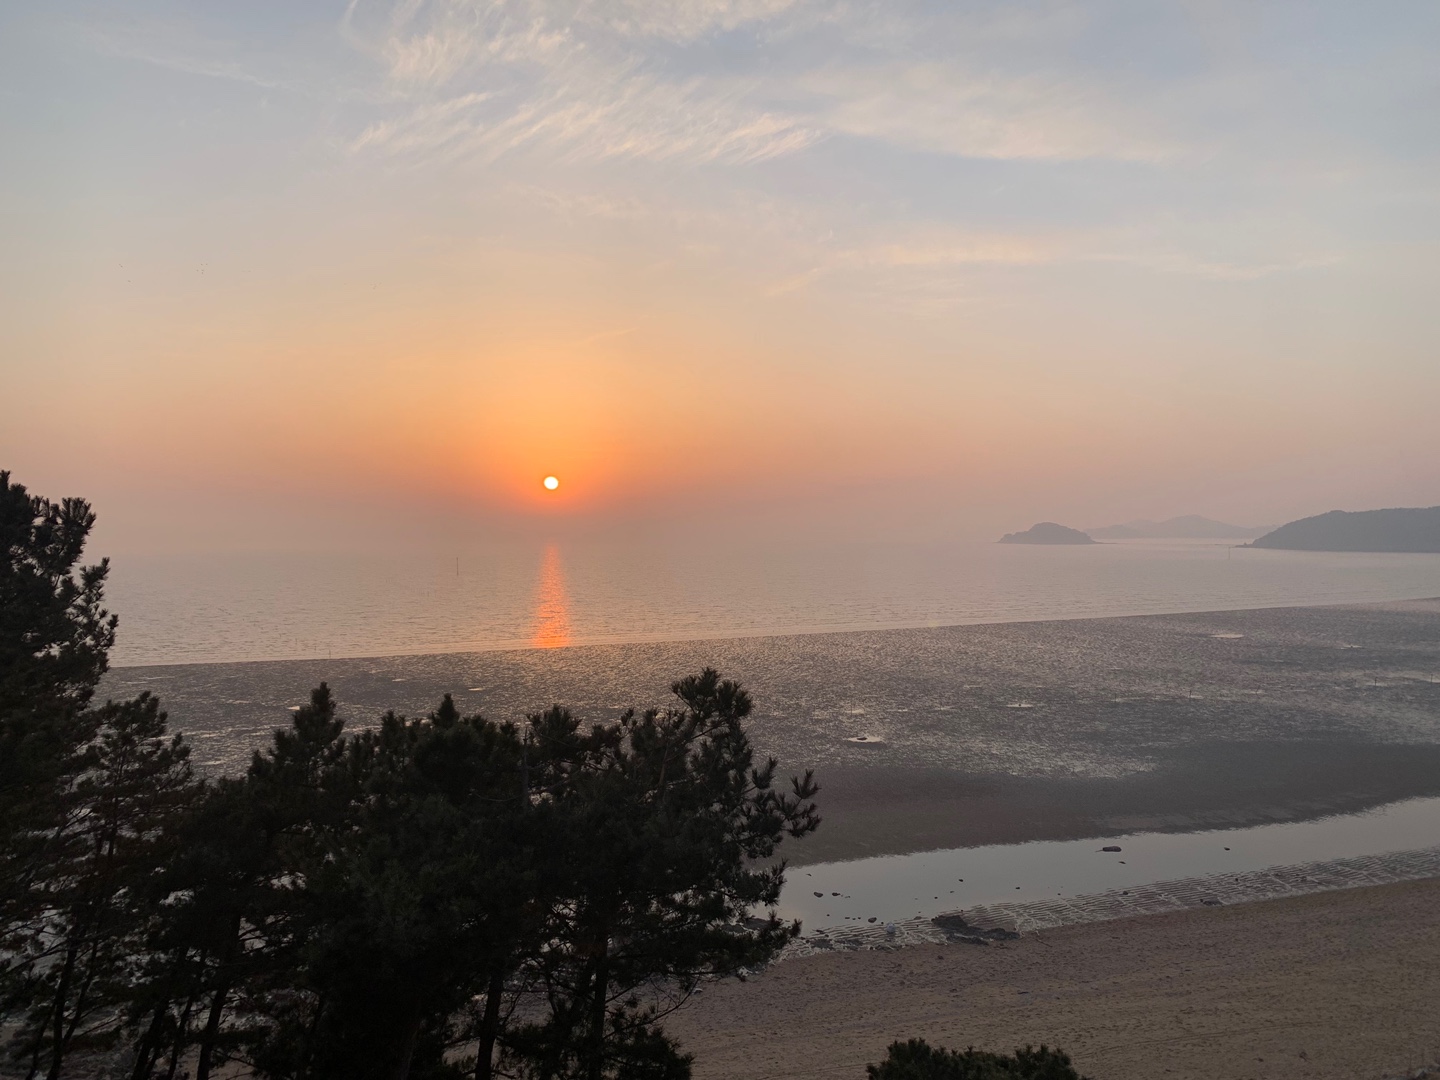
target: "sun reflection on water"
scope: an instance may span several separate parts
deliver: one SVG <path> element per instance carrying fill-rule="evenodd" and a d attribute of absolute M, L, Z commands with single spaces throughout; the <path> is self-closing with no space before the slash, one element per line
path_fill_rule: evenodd
<path fill-rule="evenodd" d="M 568 645 L 571 639 L 570 620 L 563 568 L 558 545 L 552 543 L 547 545 L 542 560 L 536 597 L 535 631 L 531 643 L 535 648 L 556 648 Z"/>

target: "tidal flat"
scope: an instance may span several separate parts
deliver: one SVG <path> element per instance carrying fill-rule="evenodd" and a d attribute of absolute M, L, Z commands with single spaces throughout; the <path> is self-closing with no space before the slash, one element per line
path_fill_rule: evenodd
<path fill-rule="evenodd" d="M 822 829 L 786 854 L 795 865 L 935 849 L 1132 833 L 1242 827 L 1353 812 L 1408 798 L 1440 795 L 1440 599 L 1373 604 L 1257 610 L 391 657 L 116 668 L 101 689 L 112 697 L 153 690 L 192 742 L 202 771 L 237 773 L 319 681 L 329 682 L 351 727 L 369 726 L 388 710 L 423 714 L 449 691 L 462 709 L 513 721 L 556 702 L 595 722 L 611 719 L 628 707 L 665 706 L 672 679 L 708 665 L 744 683 L 756 700 L 751 732 L 761 751 L 779 757 L 784 773 L 813 768 L 821 784 Z"/>

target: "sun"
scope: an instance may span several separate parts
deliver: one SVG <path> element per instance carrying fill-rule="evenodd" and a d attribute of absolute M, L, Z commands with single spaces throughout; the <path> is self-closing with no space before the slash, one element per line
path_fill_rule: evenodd
<path fill-rule="evenodd" d="M 557 477 L 551 475 L 545 477 L 543 481 L 543 485 L 547 490 L 552 491 L 556 490 L 559 486 L 559 481 Z"/>

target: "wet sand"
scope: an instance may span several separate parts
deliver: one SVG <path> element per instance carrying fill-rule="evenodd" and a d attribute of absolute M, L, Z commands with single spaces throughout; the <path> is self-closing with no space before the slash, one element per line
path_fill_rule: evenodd
<path fill-rule="evenodd" d="M 1399 1074 L 1440 1053 L 1440 879 L 1051 929 L 992 945 L 921 945 L 889 951 L 838 952 L 787 960 L 746 981 L 714 985 L 669 1020 L 667 1027 L 696 1057 L 696 1080 L 861 1078 L 894 1038 L 921 1037 L 947 1046 L 1009 1050 L 1018 1044 L 1044 1042 L 1064 1048 L 1092 1080 L 1378 1079 Z"/>
<path fill-rule="evenodd" d="M 994 844 L 1116 836 L 1134 832 L 1185 832 L 1287 822 L 1360 811 L 1404 798 L 1440 794 L 1440 745 L 1318 741 L 1220 743 L 1174 749 L 1154 770 L 1116 778 L 1064 776 L 1021 777 L 927 768 L 834 766 L 821 770 L 823 827 L 786 854 L 795 866 L 879 855 Z"/>
<path fill-rule="evenodd" d="M 758 747 L 779 757 L 784 771 L 814 768 L 821 783 L 822 829 L 785 853 L 798 864 L 938 848 L 1161 830 L 1181 831 L 1307 819 L 1440 792 L 1440 600 L 1317 607 L 403 657 L 122 668 L 108 676 L 103 692 L 118 696 L 149 689 L 160 694 L 175 727 L 191 735 L 202 770 L 237 772 L 316 683 L 328 679 L 353 727 L 371 724 L 387 709 L 423 714 L 451 691 L 462 708 L 509 720 L 560 701 L 588 719 L 607 720 L 627 706 L 664 705 L 672 679 L 708 665 L 743 681 L 758 702 L 750 727 Z"/>

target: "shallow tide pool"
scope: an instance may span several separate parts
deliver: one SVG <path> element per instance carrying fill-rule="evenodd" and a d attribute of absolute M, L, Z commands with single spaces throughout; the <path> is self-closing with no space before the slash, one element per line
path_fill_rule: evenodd
<path fill-rule="evenodd" d="M 931 916 L 982 904 L 1030 901 L 1085 895 L 1172 880 L 1440 846 L 1440 798 L 1421 798 L 1394 803 L 1365 813 L 1239 829 L 1184 833 L 1143 833 L 1073 841 L 1051 841 L 932 851 L 799 867 L 789 871 L 779 910 L 782 917 L 801 919 L 806 929 Z"/>

